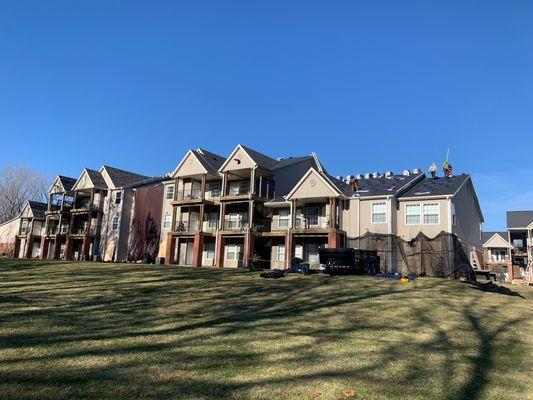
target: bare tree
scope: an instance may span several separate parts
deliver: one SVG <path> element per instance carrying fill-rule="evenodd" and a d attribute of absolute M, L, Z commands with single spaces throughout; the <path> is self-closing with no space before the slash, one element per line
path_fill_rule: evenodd
<path fill-rule="evenodd" d="M 26 167 L 5 167 L 0 172 L 0 223 L 4 222 L 15 217 L 19 214 L 27 200 L 47 202 L 48 196 L 48 189 L 50 185 L 50 179 L 45 176 Z"/>

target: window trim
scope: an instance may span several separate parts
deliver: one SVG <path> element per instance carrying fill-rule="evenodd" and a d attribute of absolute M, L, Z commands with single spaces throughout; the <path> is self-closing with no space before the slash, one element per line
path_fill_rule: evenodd
<path fill-rule="evenodd" d="M 119 217 L 118 215 L 114 215 L 112 219 L 112 227 L 111 225 L 112 230 L 117 230 L 119 226 Z"/>
<path fill-rule="evenodd" d="M 169 212 L 165 212 L 165 213 L 163 217 L 163 229 L 167 229 L 171 228 L 172 222 L 172 214 Z M 167 220 L 166 220 L 167 216 L 169 217 L 167 222 Z M 167 224 L 168 222 L 168 226 Z"/>
<path fill-rule="evenodd" d="M 404 207 L 404 221 L 405 225 L 411 226 L 422 225 L 422 204 L 420 203 L 406 203 Z M 414 206 L 418 207 L 419 210 L 418 215 L 418 223 L 409 223 L 407 220 L 408 214 L 406 209 L 410 206 Z"/>
<path fill-rule="evenodd" d="M 165 199 L 168 200 L 172 200 L 174 199 L 175 189 L 175 184 L 171 184 L 166 186 L 165 195 Z M 169 198 L 169 196 L 170 192 L 171 194 Z"/>
<path fill-rule="evenodd" d="M 277 262 L 285 262 L 286 254 L 286 249 L 285 244 L 279 244 L 277 247 Z M 283 254 L 283 258 L 281 260 L 280 257 L 281 252 Z M 279 251 L 282 249 L 283 249 L 283 251 Z"/>
<path fill-rule="evenodd" d="M 422 211 L 421 220 L 423 225 L 440 225 L 441 217 L 440 208 L 440 204 L 437 202 L 433 202 L 431 203 L 423 203 L 422 206 Z M 437 221 L 436 223 L 432 222 L 425 222 L 425 217 L 426 215 L 424 211 L 424 207 L 428 205 L 435 205 L 437 209 Z M 431 215 L 435 215 L 433 214 L 428 214 Z"/>
<path fill-rule="evenodd" d="M 278 212 L 278 227 L 281 228 L 289 228 L 290 224 L 290 210 L 288 209 L 280 209 Z M 287 214 L 282 217 L 281 212 L 286 212 Z M 282 223 L 283 220 L 283 225 Z"/>
<path fill-rule="evenodd" d="M 371 223 L 374 224 L 384 224 L 388 223 L 388 217 L 387 202 L 380 201 L 378 202 L 372 202 L 371 205 Z M 385 216 L 384 221 L 375 221 L 374 219 L 374 215 L 380 215 L 384 213 L 374 213 L 374 205 L 383 205 L 385 210 L 384 214 Z"/>

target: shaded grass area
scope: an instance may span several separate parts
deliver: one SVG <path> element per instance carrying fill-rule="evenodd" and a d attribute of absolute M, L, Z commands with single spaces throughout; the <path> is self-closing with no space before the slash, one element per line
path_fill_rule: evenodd
<path fill-rule="evenodd" d="M 407 285 L 391 280 L 366 277 L 293 276 L 278 280 L 266 280 L 251 272 L 161 266 L 73 263 L 0 259 L 0 399 L 96 398 L 101 399 L 141 398 L 182 399 L 333 399 L 348 398 L 367 399 L 533 399 L 533 289 L 512 287 L 526 298 L 506 296 L 473 289 L 464 283 L 434 279 L 420 279 Z"/>

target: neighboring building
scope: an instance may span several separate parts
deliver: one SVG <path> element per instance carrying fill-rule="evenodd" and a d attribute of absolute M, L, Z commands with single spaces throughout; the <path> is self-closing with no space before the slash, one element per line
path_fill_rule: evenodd
<path fill-rule="evenodd" d="M 74 204 L 70 211 L 71 216 L 69 233 L 66 240 L 65 258 L 76 260 L 94 260 L 103 259 L 107 261 L 119 260 L 127 254 L 127 238 L 129 227 L 129 214 L 121 218 L 123 209 L 128 214 L 131 209 L 131 196 L 130 190 L 123 202 L 124 188 L 132 184 L 147 180 L 148 177 L 104 165 L 100 170 L 85 169 L 72 188 L 74 196 Z M 118 237 L 122 234 L 127 237 L 121 244 Z"/>
<path fill-rule="evenodd" d="M 483 232 L 482 236 L 484 252 L 485 267 L 484 269 L 497 274 L 503 273 L 507 279 L 511 279 L 513 275 L 512 266 L 512 254 L 513 246 L 508 240 L 508 232 Z"/>
<path fill-rule="evenodd" d="M 76 182 L 76 179 L 59 175 L 54 181 L 49 191 L 49 198 L 46 213 L 45 232 L 42 238 L 40 259 L 64 259 L 65 253 L 67 236 L 69 232 L 71 216 L 70 212 L 74 204 L 74 193 L 72 189 Z"/>
<path fill-rule="evenodd" d="M 533 261 L 533 211 L 507 211 L 507 225 L 508 241 L 513 245 L 512 258 L 512 262 L 514 269 L 514 276 L 523 275 L 529 267 L 531 272 Z"/>
<path fill-rule="evenodd" d="M 15 246 L 20 227 L 20 216 L 7 221 L 0 224 L 0 255 L 13 257 L 15 254 Z"/>
<path fill-rule="evenodd" d="M 45 213 L 47 209 L 47 204 L 33 201 L 28 201 L 21 212 L 20 219 L 20 226 L 15 243 L 14 256 L 17 258 L 39 258 L 41 251 L 41 239 L 44 235 L 45 221 Z"/>

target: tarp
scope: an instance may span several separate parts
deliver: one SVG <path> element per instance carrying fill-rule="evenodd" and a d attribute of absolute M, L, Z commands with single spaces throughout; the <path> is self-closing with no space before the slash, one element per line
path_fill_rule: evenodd
<path fill-rule="evenodd" d="M 163 200 L 163 185 L 154 185 L 136 189 L 135 197 L 134 212 L 132 222 L 130 238 L 131 242 L 129 247 L 128 260 L 132 262 L 141 261 L 154 262 L 157 255 L 158 255 L 160 236 L 162 206 Z"/>
<path fill-rule="evenodd" d="M 385 273 L 414 274 L 432 277 L 441 277 L 458 278 L 462 275 L 473 275 L 473 269 L 467 255 L 468 251 L 456 235 L 443 232 L 431 239 L 421 232 L 414 239 L 407 241 L 395 235 L 368 233 L 360 237 L 352 239 L 347 239 L 347 247 L 366 250 L 376 250 L 380 258 L 380 270 Z"/>

